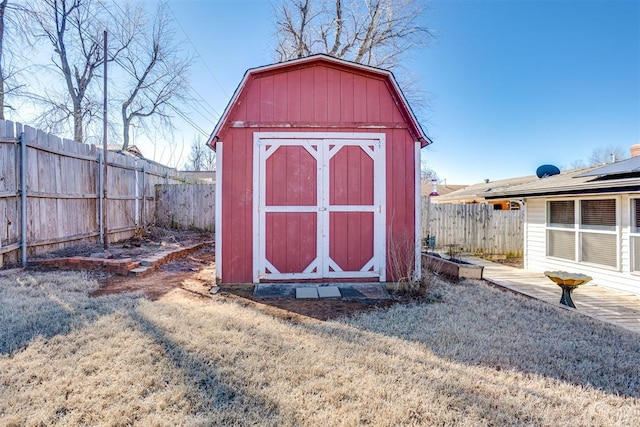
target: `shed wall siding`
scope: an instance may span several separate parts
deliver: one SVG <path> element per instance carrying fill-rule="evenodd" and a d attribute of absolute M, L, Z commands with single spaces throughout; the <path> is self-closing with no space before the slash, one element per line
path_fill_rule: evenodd
<path fill-rule="evenodd" d="M 269 132 L 284 130 L 276 128 L 232 128 L 224 137 L 224 155 L 223 174 L 226 178 L 223 182 L 223 194 L 222 223 L 224 240 L 222 257 L 223 267 L 223 283 L 250 283 L 253 279 L 251 264 L 253 248 L 252 243 L 253 167 L 252 162 L 253 148 L 252 141 L 254 132 Z M 386 205 L 387 239 L 394 238 L 387 245 L 408 239 L 413 242 L 415 223 L 415 175 L 414 142 L 408 132 L 403 129 L 385 130 L 387 159 L 386 164 L 387 172 Z M 335 129 L 315 128 L 316 132 L 353 132 L 352 128 Z M 394 280 L 394 274 L 388 262 L 386 272 L 388 280 Z M 286 131 L 296 132 L 302 129 L 291 128 Z M 391 255 L 387 249 L 387 260 Z M 408 246 L 413 250 L 413 243 Z"/>
<path fill-rule="evenodd" d="M 253 133 L 258 132 L 380 132 L 386 135 L 386 162 L 387 280 L 394 280 L 394 275 L 389 263 L 389 237 L 411 239 L 409 248 L 413 251 L 415 235 L 415 139 L 388 81 L 384 78 L 343 67 L 314 65 L 254 75 L 247 80 L 218 135 L 224 143 L 224 154 L 222 194 L 223 199 L 221 221 L 223 230 L 222 259 L 222 281 L 228 283 L 249 283 L 253 281 L 252 261 L 253 247 Z"/>
<path fill-rule="evenodd" d="M 249 129 L 234 129 L 234 131 L 228 134 L 224 145 L 223 184 L 222 224 L 224 241 L 222 247 L 223 273 L 223 281 L 237 283 L 251 283 L 251 263 L 245 262 L 252 259 L 252 178 L 252 162 L 251 133 Z"/>
<path fill-rule="evenodd" d="M 527 211 L 525 261 L 525 268 L 532 271 L 541 272 L 552 270 L 562 270 L 577 273 L 587 274 L 593 278 L 592 284 L 599 285 L 635 293 L 640 293 L 640 275 L 630 273 L 630 216 L 631 208 L 629 195 L 615 196 L 619 200 L 619 219 L 621 224 L 619 234 L 620 252 L 621 260 L 619 269 L 600 268 L 589 264 L 566 261 L 547 257 L 546 252 L 546 202 L 550 199 L 534 198 L 525 200 Z"/>

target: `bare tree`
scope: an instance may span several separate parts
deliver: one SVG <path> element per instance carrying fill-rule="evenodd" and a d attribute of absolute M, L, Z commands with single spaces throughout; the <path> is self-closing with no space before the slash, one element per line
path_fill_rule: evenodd
<path fill-rule="evenodd" d="M 27 57 L 30 52 L 31 45 L 28 40 L 24 31 L 24 20 L 25 16 L 23 8 L 19 5 L 7 0 L 0 0 L 0 120 L 5 120 L 5 113 L 7 109 L 13 109 L 9 102 L 9 95 L 20 95 L 25 85 L 18 81 L 18 76 L 24 72 L 30 65 Z"/>
<path fill-rule="evenodd" d="M 426 44 L 431 37 L 429 30 L 418 21 L 424 9 L 423 2 L 416 0 L 282 0 L 280 5 L 275 9 L 277 42 L 276 53 L 279 61 L 303 57 L 316 53 L 322 53 L 368 65 L 390 69 L 395 68 L 404 54 L 414 47 Z"/>
<path fill-rule="evenodd" d="M 589 165 L 598 165 L 626 159 L 629 157 L 629 152 L 620 146 L 609 145 L 607 146 L 594 149 L 589 159 Z"/>
<path fill-rule="evenodd" d="M 5 13 L 8 0 L 2 0 L 0 3 L 0 120 L 4 120 L 5 87 L 5 71 L 3 65 L 3 47 L 5 28 Z"/>
<path fill-rule="evenodd" d="M 56 92 L 54 87 L 50 89 L 35 98 L 47 106 L 42 116 L 50 128 L 54 128 L 71 118 L 73 122 L 74 141 L 83 142 L 85 122 L 99 116 L 102 103 L 98 99 L 98 94 L 91 93 L 95 78 L 99 76 L 105 57 L 103 50 L 103 32 L 106 28 L 110 35 L 107 61 L 113 61 L 131 43 L 137 29 L 134 25 L 124 27 L 125 20 L 110 19 L 103 15 L 109 10 L 97 0 L 48 0 L 29 2 L 29 8 L 35 22 L 35 37 L 48 39 L 54 51 L 52 59 L 55 68 L 64 80 L 65 92 Z"/>
<path fill-rule="evenodd" d="M 592 152 L 587 161 L 581 159 L 573 161 L 570 166 L 570 168 L 582 168 L 591 166 L 595 166 L 622 160 L 629 158 L 629 151 L 620 146 L 610 145 L 606 145 L 608 146 L 595 148 Z"/>
<path fill-rule="evenodd" d="M 200 171 L 205 170 L 205 160 L 206 152 L 210 150 L 202 140 L 202 139 L 195 135 L 191 145 L 190 152 L 187 162 L 184 167 L 185 170 L 196 171 Z"/>
<path fill-rule="evenodd" d="M 175 41 L 175 31 L 171 26 L 171 22 L 162 3 L 156 14 L 151 28 L 142 27 L 143 35 L 140 39 L 140 43 L 133 43 L 128 46 L 119 62 L 124 69 L 129 81 L 125 99 L 121 106 L 121 113 L 123 125 L 123 149 L 127 149 L 129 142 L 129 130 L 133 121 L 141 122 L 147 118 L 157 118 L 164 127 L 172 128 L 172 116 L 169 111 L 177 108 L 173 105 L 177 101 L 185 101 L 189 83 L 188 79 L 191 60 L 186 56 L 182 56 L 178 45 Z M 146 22 L 143 18 L 140 22 Z"/>

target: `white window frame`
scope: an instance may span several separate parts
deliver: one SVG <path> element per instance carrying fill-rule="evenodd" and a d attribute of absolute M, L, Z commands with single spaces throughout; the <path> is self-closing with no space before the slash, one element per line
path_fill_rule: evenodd
<path fill-rule="evenodd" d="M 570 198 L 547 199 L 545 202 L 545 257 L 563 261 L 595 266 L 599 268 L 615 271 L 620 271 L 620 244 L 621 240 L 620 236 L 621 224 L 621 201 L 619 196 L 607 195 L 606 196 L 592 197 Z M 594 200 L 611 200 L 612 198 L 615 202 L 616 216 L 616 226 L 611 230 L 598 229 L 581 227 L 581 205 L 583 201 Z M 583 260 L 582 243 L 583 236 L 587 234 L 592 235 L 596 234 L 603 235 L 611 235 L 615 236 L 616 258 L 615 266 L 585 261 Z M 574 252 L 575 256 L 573 260 L 549 255 L 549 231 L 562 231 L 574 233 L 575 238 L 574 241 L 575 247 Z M 572 201 L 574 205 L 574 222 L 573 226 L 554 226 L 549 223 L 549 203 L 554 201 Z"/>
<path fill-rule="evenodd" d="M 549 255 L 550 248 L 549 245 L 550 240 L 549 237 L 550 232 L 556 231 L 561 232 L 569 232 L 573 233 L 575 237 L 576 227 L 575 213 L 577 204 L 575 199 L 553 199 L 545 201 L 545 256 L 555 259 L 572 262 L 576 261 L 577 248 L 575 239 L 574 240 L 574 259 L 565 258 Z M 571 201 L 574 205 L 574 223 L 571 225 L 551 225 L 550 220 L 550 202 L 554 202 L 557 201 Z"/>
<path fill-rule="evenodd" d="M 633 229 L 636 222 L 636 218 L 640 217 L 640 210 L 636 211 L 635 208 L 635 201 L 640 199 L 640 197 L 633 197 L 629 199 L 630 201 L 630 225 L 629 229 L 630 243 L 630 266 L 631 272 L 636 274 L 640 274 L 640 262 L 637 266 L 635 261 L 637 252 L 640 252 L 640 227 L 637 229 Z"/>

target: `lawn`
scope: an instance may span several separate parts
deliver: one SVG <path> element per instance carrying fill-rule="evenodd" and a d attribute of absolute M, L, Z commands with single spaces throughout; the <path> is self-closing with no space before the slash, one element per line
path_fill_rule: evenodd
<path fill-rule="evenodd" d="M 498 290 L 475 280 L 456 284 L 434 283 L 430 292 L 441 295 L 441 302 L 399 305 L 333 321 L 279 317 L 261 310 L 259 306 L 223 296 L 199 297 L 177 289 L 154 302 L 135 294 L 87 297 L 98 284 L 86 273 L 26 273 L 0 278 L 0 425 L 272 425 L 276 426 L 429 425 L 544 425 L 635 426 L 640 424 L 640 336 L 563 309 Z"/>

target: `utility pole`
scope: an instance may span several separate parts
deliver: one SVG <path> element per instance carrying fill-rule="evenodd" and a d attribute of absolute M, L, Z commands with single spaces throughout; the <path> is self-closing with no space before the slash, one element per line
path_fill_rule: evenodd
<path fill-rule="evenodd" d="M 107 172 L 108 168 L 107 153 L 107 74 L 107 31 L 105 30 L 103 34 L 104 38 L 103 59 L 104 72 L 103 83 L 104 88 L 103 91 L 103 159 L 104 157 L 103 166 L 103 206 L 102 204 L 103 212 L 103 244 L 105 250 L 109 248 L 108 224 L 107 189 L 108 188 L 107 181 Z"/>

